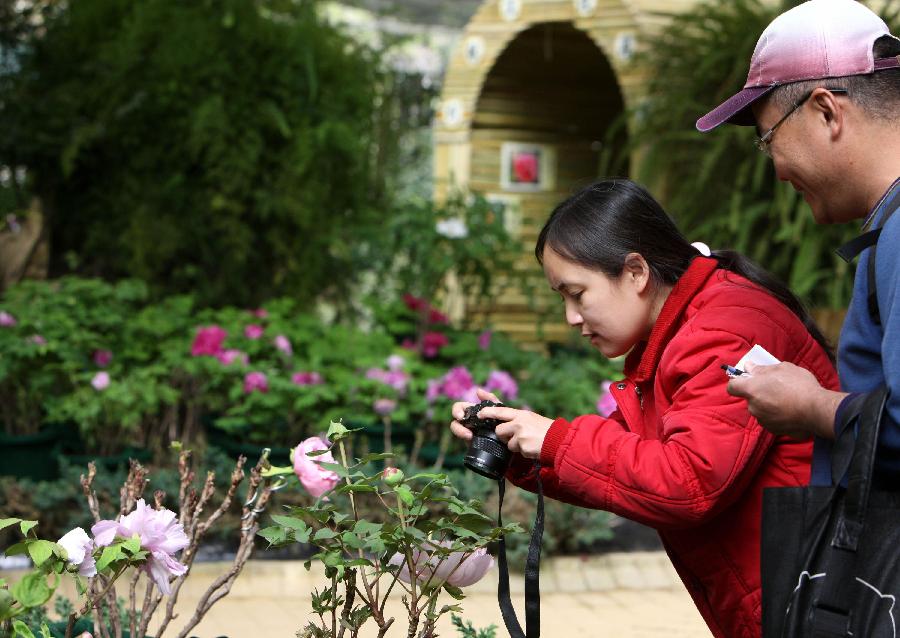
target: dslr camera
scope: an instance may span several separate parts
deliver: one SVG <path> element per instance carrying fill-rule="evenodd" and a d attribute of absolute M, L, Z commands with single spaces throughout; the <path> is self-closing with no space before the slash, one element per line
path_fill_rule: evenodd
<path fill-rule="evenodd" d="M 486 400 L 466 408 L 461 424 L 471 430 L 473 435 L 464 459 L 464 466 L 480 475 L 496 480 L 502 479 L 506 472 L 512 455 L 505 443 L 496 436 L 494 428 L 503 421 L 488 418 L 484 419 L 478 418 L 477 414 L 482 409 L 488 407 L 502 406 L 503 404 Z"/>

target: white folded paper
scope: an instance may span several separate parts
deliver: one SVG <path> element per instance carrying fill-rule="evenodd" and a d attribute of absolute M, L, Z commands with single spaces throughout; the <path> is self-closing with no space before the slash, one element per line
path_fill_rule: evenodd
<path fill-rule="evenodd" d="M 772 365 L 780 363 L 780 361 L 759 345 L 754 345 L 738 362 L 735 367 L 743 371 L 747 362 L 752 362 L 759 365 Z"/>

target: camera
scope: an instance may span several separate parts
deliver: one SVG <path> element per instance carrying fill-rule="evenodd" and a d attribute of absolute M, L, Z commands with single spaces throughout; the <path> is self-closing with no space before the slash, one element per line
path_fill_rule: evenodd
<path fill-rule="evenodd" d="M 464 459 L 464 466 L 469 469 L 483 476 L 496 480 L 503 478 L 512 455 L 505 443 L 496 436 L 494 428 L 503 421 L 488 418 L 484 419 L 477 417 L 478 412 L 484 408 L 489 407 L 502 406 L 503 404 L 490 401 L 482 402 L 465 408 L 464 418 L 460 422 L 471 431 L 473 435 Z"/>

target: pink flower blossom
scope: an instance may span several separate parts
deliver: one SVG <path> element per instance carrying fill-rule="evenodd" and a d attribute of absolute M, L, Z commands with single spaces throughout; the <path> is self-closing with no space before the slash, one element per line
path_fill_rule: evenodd
<path fill-rule="evenodd" d="M 214 356 L 224 365 L 229 365 L 236 361 L 238 361 L 245 366 L 249 365 L 249 358 L 247 354 L 240 350 L 234 349 L 229 349 L 218 353 Z"/>
<path fill-rule="evenodd" d="M 263 308 L 259 308 L 254 310 L 250 311 L 253 316 L 257 318 L 264 319 L 268 317 L 269 315 L 268 311 Z"/>
<path fill-rule="evenodd" d="M 292 346 L 289 339 L 283 335 L 277 335 L 274 340 L 275 347 L 281 352 L 289 356 L 293 354 Z"/>
<path fill-rule="evenodd" d="M 320 437 L 310 437 L 298 445 L 293 454 L 294 471 L 304 487 L 313 497 L 318 498 L 335 487 L 340 479 L 339 475 L 332 471 L 324 469 L 320 466 L 320 462 L 334 463 L 335 461 L 330 451 L 318 456 L 310 457 L 308 453 L 321 450 L 331 450 L 328 442 Z"/>
<path fill-rule="evenodd" d="M 402 355 L 395 354 L 388 357 L 386 361 L 387 366 L 390 371 L 395 372 L 402 370 L 405 364 L 405 359 Z"/>
<path fill-rule="evenodd" d="M 88 577 L 92 577 L 97 574 L 96 563 L 92 553 L 94 548 L 94 543 L 87 534 L 84 529 L 80 527 L 76 527 L 67 533 L 56 542 L 67 551 L 67 562 L 72 565 L 78 566 L 78 573 L 83 576 Z"/>
<path fill-rule="evenodd" d="M 304 372 L 303 371 L 294 373 L 291 377 L 292 382 L 296 385 L 300 386 L 319 385 L 323 383 L 324 381 L 320 373 L 314 371 L 310 372 Z"/>
<path fill-rule="evenodd" d="M 93 354 L 93 360 L 95 364 L 99 367 L 103 368 L 109 365 L 113 357 L 113 353 L 109 350 L 103 349 L 97 349 Z"/>
<path fill-rule="evenodd" d="M 469 390 L 475 386 L 474 381 L 468 369 L 462 366 L 458 366 L 453 368 L 444 376 L 441 390 L 444 395 L 451 399 L 462 400 Z"/>
<path fill-rule="evenodd" d="M 486 390 L 499 392 L 503 398 L 509 400 L 514 400 L 518 394 L 518 385 L 514 378 L 506 371 L 495 370 L 490 373 L 485 385 Z"/>
<path fill-rule="evenodd" d="M 416 580 L 419 584 L 432 588 L 440 587 L 445 583 L 457 587 L 466 587 L 478 582 L 494 564 L 493 558 L 487 554 L 486 548 L 480 548 L 468 553 L 464 552 L 452 552 L 442 558 L 436 548 L 453 546 L 449 540 L 437 544 L 430 541 L 433 550 L 412 550 L 412 562 Z M 404 554 L 396 553 L 388 560 L 389 564 L 400 567 L 398 577 L 405 582 L 411 583 L 409 564 Z"/>
<path fill-rule="evenodd" d="M 441 348 L 449 344 L 449 340 L 443 333 L 435 332 L 428 332 L 424 334 L 422 342 L 422 353 L 427 358 L 432 358 L 438 355 Z"/>
<path fill-rule="evenodd" d="M 146 505 L 143 499 L 139 499 L 134 510 L 119 521 L 109 520 L 101 520 L 92 527 L 96 545 L 102 547 L 110 545 L 116 537 L 130 538 L 137 534 L 140 538 L 141 548 L 149 552 L 147 560 L 142 567 L 154 581 L 161 592 L 167 595 L 171 593 L 169 580 L 171 576 L 179 576 L 187 573 L 187 567 L 175 559 L 172 555 L 188 546 L 189 542 L 182 525 L 177 522 L 175 513 L 165 508 L 158 510 Z"/>
<path fill-rule="evenodd" d="M 492 330 L 485 330 L 478 336 L 478 345 L 481 350 L 488 350 L 490 347 L 492 336 Z"/>
<path fill-rule="evenodd" d="M 227 332 L 219 326 L 214 325 L 212 326 L 202 327 L 198 329 L 191 349 L 192 356 L 215 356 L 221 351 L 223 342 L 227 336 Z"/>
<path fill-rule="evenodd" d="M 39 334 L 33 334 L 29 339 L 30 342 L 34 344 L 39 346 L 43 346 L 47 344 L 46 338 Z"/>
<path fill-rule="evenodd" d="M 409 380 L 409 375 L 403 371 L 385 370 L 377 368 L 371 368 L 366 371 L 366 378 L 378 381 L 393 388 L 402 394 L 405 393 Z"/>
<path fill-rule="evenodd" d="M 107 372 L 102 371 L 95 374 L 91 381 L 91 385 L 98 391 L 102 391 L 109 387 L 111 381 L 110 376 Z"/>
<path fill-rule="evenodd" d="M 266 375 L 262 372 L 254 371 L 246 374 L 244 378 L 244 385 L 243 387 L 244 393 L 248 394 L 257 391 L 264 393 L 268 392 L 268 383 Z"/>
<path fill-rule="evenodd" d="M 601 392 L 596 405 L 597 412 L 600 416 L 609 417 L 617 408 L 617 404 L 610 390 L 611 385 L 611 381 L 604 381 L 601 385 Z"/>
<path fill-rule="evenodd" d="M 257 324 L 251 324 L 245 327 L 244 332 L 245 337 L 254 340 L 259 339 L 263 335 L 264 329 L 263 327 Z"/>
<path fill-rule="evenodd" d="M 402 299 L 405 305 L 411 310 L 417 312 L 428 309 L 428 304 L 426 300 L 407 293 L 403 295 Z"/>
<path fill-rule="evenodd" d="M 0 311 L 0 326 L 5 327 L 12 327 L 17 325 L 17 321 L 14 316 L 5 311 Z"/>
<path fill-rule="evenodd" d="M 393 412 L 397 406 L 397 401 L 387 398 L 379 398 L 373 403 L 373 408 L 376 413 L 381 416 L 387 416 Z"/>
<path fill-rule="evenodd" d="M 426 397 L 427 403 L 433 403 L 442 394 L 443 382 L 441 379 L 432 379 L 427 382 Z"/>
<path fill-rule="evenodd" d="M 428 319 L 429 323 L 436 324 L 448 324 L 449 320 L 446 315 L 432 308 L 429 310 Z"/>

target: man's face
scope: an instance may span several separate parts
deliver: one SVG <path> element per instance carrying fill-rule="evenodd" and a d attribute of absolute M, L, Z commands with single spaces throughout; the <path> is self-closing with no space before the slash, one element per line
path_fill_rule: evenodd
<path fill-rule="evenodd" d="M 864 204 L 861 211 L 851 190 L 852 180 L 842 168 L 844 158 L 840 140 L 835 140 L 827 117 L 808 100 L 782 123 L 777 128 L 771 138 L 769 149 L 778 179 L 790 182 L 794 189 L 801 194 L 812 210 L 815 221 L 821 224 L 842 223 L 864 215 L 867 211 Z M 758 134 L 765 133 L 783 117 L 786 109 L 768 99 L 754 105 L 753 110 L 757 123 Z"/>

